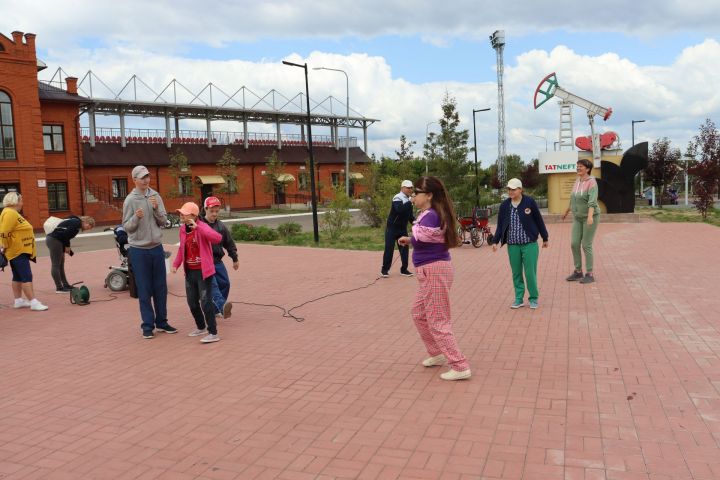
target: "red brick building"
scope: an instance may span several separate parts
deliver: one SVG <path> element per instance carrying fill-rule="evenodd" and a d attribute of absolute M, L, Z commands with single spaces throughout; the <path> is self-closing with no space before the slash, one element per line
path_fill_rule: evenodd
<path fill-rule="evenodd" d="M 219 144 L 223 142 L 200 143 L 195 139 L 145 136 L 123 137 L 123 142 L 113 136 L 93 136 L 92 140 L 81 134 L 80 116 L 92 111 L 95 100 L 78 95 L 78 79 L 70 77 L 56 84 L 38 81 L 38 73 L 46 66 L 36 58 L 35 35 L 12 32 L 12 39 L 0 34 L 0 198 L 9 191 L 19 191 L 25 199 L 23 214 L 37 230 L 48 216 L 91 215 L 101 224 L 119 223 L 123 199 L 134 186 L 130 173 L 134 165 L 145 164 L 152 173 L 152 187 L 160 192 L 169 211 L 188 201 L 199 201 L 212 194 L 219 195 L 231 209 L 267 208 L 272 204 L 301 205 L 310 200 L 310 188 L 306 165 L 309 155 L 305 142 L 272 141 Z M 345 172 L 345 149 L 332 142 L 321 142 L 313 149 L 320 202 L 332 198 L 334 185 L 343 185 Z M 228 147 L 237 161 L 237 193 L 223 193 L 225 182 L 217 164 Z M 361 190 L 360 179 L 365 166 L 370 160 L 360 147 L 351 147 L 350 152 L 352 188 L 355 197 Z M 268 192 L 267 161 L 274 151 L 285 165 L 282 169 L 282 181 Z M 179 149 L 189 159 L 187 171 L 179 172 L 170 170 L 170 156 Z"/>
<path fill-rule="evenodd" d="M 82 158 L 79 149 L 79 107 L 83 100 L 76 92 L 77 79 L 66 78 L 67 91 L 37 82 L 37 73 L 45 67 L 36 57 L 35 46 L 35 35 L 12 32 L 12 40 L 0 33 L 0 197 L 9 191 L 20 191 L 25 199 L 23 214 L 37 229 L 51 213 L 59 216 L 83 212 L 82 189 Z"/>

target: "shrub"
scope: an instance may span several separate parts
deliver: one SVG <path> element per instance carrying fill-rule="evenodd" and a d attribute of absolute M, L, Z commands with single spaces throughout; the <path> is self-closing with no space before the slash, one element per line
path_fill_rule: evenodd
<path fill-rule="evenodd" d="M 342 188 L 339 187 L 335 189 L 335 194 L 334 198 L 330 203 L 327 210 L 323 216 L 322 223 L 322 229 L 328 236 L 330 240 L 338 240 L 350 229 L 351 217 L 349 210 L 352 204 L 350 199 Z"/>
<path fill-rule="evenodd" d="M 280 237 L 287 239 L 292 236 L 299 234 L 302 230 L 302 226 L 300 224 L 293 222 L 287 222 L 281 224 L 277 226 L 277 231 Z"/>
<path fill-rule="evenodd" d="M 232 225 L 231 233 L 234 240 L 239 241 L 273 241 L 278 239 L 279 235 L 277 231 L 266 226 L 254 226 L 250 224 L 240 223 Z"/>

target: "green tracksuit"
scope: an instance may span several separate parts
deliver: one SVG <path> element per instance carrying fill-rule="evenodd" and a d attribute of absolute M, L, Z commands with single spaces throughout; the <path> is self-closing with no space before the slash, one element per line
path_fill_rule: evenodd
<path fill-rule="evenodd" d="M 585 255 L 586 272 L 592 273 L 593 269 L 593 241 L 599 221 L 600 212 L 597 201 L 598 195 L 598 187 L 595 178 L 591 176 L 584 180 L 580 179 L 576 180 L 570 199 L 570 208 L 574 218 L 571 237 L 571 248 L 576 271 L 582 271 L 582 263 L 581 248 Z M 587 225 L 589 207 L 594 209 L 592 225 Z"/>

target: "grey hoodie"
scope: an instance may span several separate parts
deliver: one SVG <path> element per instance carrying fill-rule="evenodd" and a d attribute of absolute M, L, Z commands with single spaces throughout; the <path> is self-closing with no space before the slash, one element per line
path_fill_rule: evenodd
<path fill-rule="evenodd" d="M 129 244 L 132 247 L 150 249 L 162 244 L 162 236 L 161 227 L 165 226 L 167 219 L 166 212 L 163 201 L 158 192 L 148 188 L 144 195 L 136 188 L 126 197 L 123 206 L 123 226 L 128 234 Z M 154 210 L 148 198 L 154 195 L 157 197 L 158 208 Z M 135 214 L 136 210 L 141 208 L 144 210 L 144 218 L 138 218 Z"/>

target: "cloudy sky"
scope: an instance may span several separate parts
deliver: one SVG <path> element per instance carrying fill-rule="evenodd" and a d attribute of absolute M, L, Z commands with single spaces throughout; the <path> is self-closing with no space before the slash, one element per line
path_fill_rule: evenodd
<path fill-rule="evenodd" d="M 556 72 L 561 87 L 615 111 L 607 122 L 597 119 L 601 131 L 617 131 L 625 148 L 631 146 L 631 120 L 647 120 L 635 126 L 636 142 L 666 137 L 682 150 L 707 117 L 720 123 L 720 11 L 715 0 L 678 0 L 581 2 L 569 0 L 500 2 L 457 0 L 453 2 L 384 0 L 350 1 L 341 0 L 196 2 L 188 0 L 107 2 L 103 0 L 70 2 L 0 0 L 0 32 L 8 36 L 14 30 L 37 33 L 39 56 L 50 66 L 40 77 L 48 79 L 58 67 L 80 79 L 90 70 L 117 92 L 134 73 L 158 92 L 174 78 L 197 93 L 210 81 L 229 94 L 244 86 L 262 96 L 273 88 L 290 98 L 305 89 L 302 71 L 281 65 L 282 60 L 346 70 L 349 76 L 351 108 L 365 116 L 381 120 L 369 129 L 369 153 L 393 155 L 402 134 L 418 142 L 414 152 L 420 153 L 426 129 L 435 130 L 441 103 L 446 91 L 456 98 L 464 127 L 472 131 L 472 109 L 491 107 L 493 111 L 477 114 L 478 156 L 486 166 L 497 157 L 497 92 L 495 56 L 487 37 L 499 28 L 505 30 L 505 100 L 507 151 L 528 160 L 558 139 L 559 108 L 553 100 L 534 111 L 532 97 L 538 83 L 547 73 Z M 345 101 L 345 76 L 336 72 L 310 71 L 310 96 L 318 102 L 330 95 Z M 589 134 L 587 120 L 582 110 L 574 109 L 575 136 Z M 98 117 L 98 126 L 118 127 L 117 118 Z M 127 126 L 151 126 L 148 120 L 132 119 Z M 266 125 L 252 125 L 250 131 L 269 131 Z M 240 130 L 239 126 L 223 125 L 219 129 Z M 187 122 L 181 128 L 204 128 Z M 361 137 L 360 129 L 350 135 Z"/>

